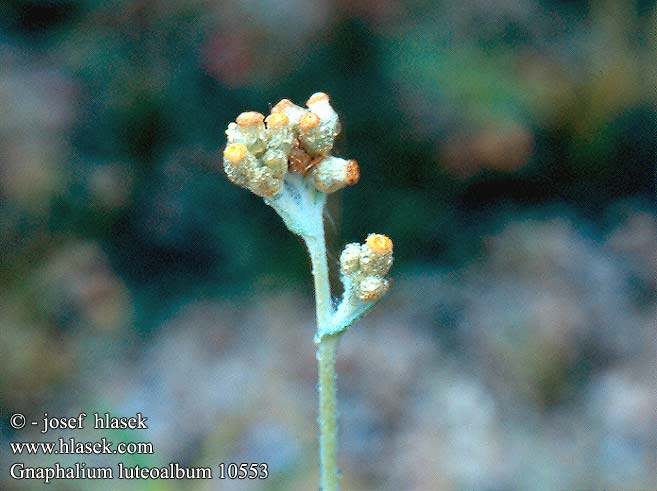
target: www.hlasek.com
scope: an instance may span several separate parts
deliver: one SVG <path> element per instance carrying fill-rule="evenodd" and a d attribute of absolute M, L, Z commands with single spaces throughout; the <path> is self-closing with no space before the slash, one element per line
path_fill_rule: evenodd
<path fill-rule="evenodd" d="M 68 466 L 58 462 L 42 466 L 34 466 L 19 462 L 10 464 L 9 475 L 14 480 L 38 480 L 47 484 L 55 480 L 80 479 L 99 480 L 112 479 L 176 479 L 225 479 L 252 480 L 269 478 L 268 463 L 221 463 L 214 467 L 187 467 L 173 461 L 164 466 L 152 467 L 129 465 L 119 461 L 116 466 L 94 467 L 80 461 Z M 60 438 L 54 441 L 10 441 L 11 452 L 15 457 L 41 455 L 45 456 L 74 455 L 127 455 L 154 454 L 153 442 L 120 442 L 114 443 L 102 437 L 94 441 L 80 441 L 74 437 Z M 88 424 L 87 413 L 81 412 L 75 417 L 50 417 L 47 412 L 37 420 L 28 420 L 23 414 L 17 413 L 11 416 L 10 425 L 16 430 L 21 430 L 26 427 L 36 427 L 40 434 L 44 435 L 53 430 L 82 430 L 86 427 L 95 430 L 132 430 L 136 431 L 148 429 L 148 418 L 139 413 L 130 417 L 117 417 L 107 413 L 92 413 Z"/>
<path fill-rule="evenodd" d="M 46 455 L 89 455 L 112 454 L 126 455 L 149 454 L 154 454 L 154 448 L 152 442 L 117 442 L 115 449 L 113 442 L 108 441 L 104 436 L 97 441 L 77 441 L 74 437 L 67 438 L 60 438 L 56 441 L 46 442 L 10 442 L 10 446 L 11 450 L 14 455 L 35 455 L 39 454 Z"/>

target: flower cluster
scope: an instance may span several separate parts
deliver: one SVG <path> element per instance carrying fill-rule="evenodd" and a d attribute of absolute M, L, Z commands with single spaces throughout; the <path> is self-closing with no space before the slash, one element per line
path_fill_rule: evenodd
<path fill-rule="evenodd" d="M 289 230 L 303 238 L 311 256 L 319 312 L 325 320 L 319 327 L 315 340 L 318 344 L 327 336 L 338 335 L 368 311 L 388 291 L 390 284 L 387 275 L 393 263 L 393 245 L 391 239 L 382 234 L 370 234 L 364 244 L 353 243 L 346 246 L 340 258 L 344 295 L 339 305 L 331 305 L 323 221 L 327 195 L 359 181 L 360 173 L 356 160 L 346 160 L 331 155 L 335 139 L 340 131 L 339 118 L 325 93 L 319 92 L 311 96 L 303 109 L 286 98 L 276 104 L 267 117 L 257 112 L 243 112 L 228 127 L 226 132 L 228 143 L 224 151 L 224 167 L 227 177 L 234 183 L 255 193 L 277 212 Z"/>
<path fill-rule="evenodd" d="M 390 238 L 381 234 L 370 234 L 364 244 L 352 243 L 346 245 L 340 257 L 340 264 L 343 282 L 345 287 L 345 299 L 352 299 L 356 298 L 364 302 L 374 302 L 381 298 L 387 291 L 389 287 L 389 281 L 385 276 L 391 268 L 393 260 L 393 244 Z"/>
<path fill-rule="evenodd" d="M 347 160 L 330 155 L 336 137 L 340 131 L 340 122 L 337 114 L 330 104 L 328 95 L 319 92 L 312 95 L 306 103 L 307 109 L 299 106 L 287 99 L 283 99 L 273 107 L 269 116 L 256 112 L 244 112 L 237 117 L 235 122 L 230 123 L 226 132 L 228 143 L 224 151 L 223 165 L 227 176 L 234 184 L 243 187 L 264 198 L 275 197 L 283 188 L 285 176 L 290 173 L 307 176 L 315 189 L 323 193 L 331 193 L 358 182 L 360 173 L 356 160 Z"/>

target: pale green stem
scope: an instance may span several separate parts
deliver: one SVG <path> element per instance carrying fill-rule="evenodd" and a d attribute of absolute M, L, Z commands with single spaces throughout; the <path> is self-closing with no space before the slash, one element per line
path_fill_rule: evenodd
<path fill-rule="evenodd" d="M 316 305 L 317 331 L 329 329 L 331 324 L 332 316 L 332 311 L 330 289 L 325 241 L 323 230 L 315 235 L 304 237 L 306 243 L 308 248 L 312 264 L 312 271 L 314 280 L 314 284 Z"/>
<path fill-rule="evenodd" d="M 320 432 L 320 482 L 322 491 L 338 491 L 339 487 L 338 479 L 337 448 L 337 413 L 336 402 L 337 398 L 336 381 L 336 349 L 338 334 L 324 337 L 318 346 L 317 355 L 319 378 L 319 417 L 318 421 Z"/>
<path fill-rule="evenodd" d="M 336 347 L 339 334 L 322 337 L 318 345 L 317 353 L 319 388 L 319 415 L 318 420 L 320 435 L 320 475 L 321 491 L 338 491 L 337 438 L 336 385 Z M 311 257 L 316 301 L 317 331 L 322 332 L 330 329 L 332 313 L 325 240 L 322 226 L 318 232 L 311 237 L 304 237 Z"/>

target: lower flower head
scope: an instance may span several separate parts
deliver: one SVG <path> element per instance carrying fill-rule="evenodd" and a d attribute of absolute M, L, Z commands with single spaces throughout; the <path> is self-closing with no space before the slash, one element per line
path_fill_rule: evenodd
<path fill-rule="evenodd" d="M 382 234 L 369 234 L 364 244 L 352 243 L 347 245 L 340 256 L 340 264 L 345 286 L 345 295 L 358 298 L 362 301 L 376 301 L 388 291 L 389 281 L 385 276 L 391 268 L 393 260 L 393 244 L 390 238 Z"/>

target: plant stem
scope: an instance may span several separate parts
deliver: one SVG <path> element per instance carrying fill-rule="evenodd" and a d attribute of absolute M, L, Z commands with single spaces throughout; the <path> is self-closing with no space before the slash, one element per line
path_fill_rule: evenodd
<path fill-rule="evenodd" d="M 335 368 L 337 339 L 340 334 L 324 337 L 318 347 L 317 356 L 319 379 L 319 411 L 320 445 L 320 482 L 322 491 L 335 491 L 339 490 L 338 477 L 337 452 L 337 422 L 336 399 L 336 373 Z"/>
<path fill-rule="evenodd" d="M 317 349 L 319 404 L 319 415 L 318 420 L 320 435 L 320 479 L 321 491 L 338 491 L 337 438 L 336 389 L 336 347 L 339 334 L 322 337 Z M 325 240 L 322 223 L 314 236 L 304 237 L 311 258 L 316 300 L 317 331 L 321 332 L 330 329 L 332 313 Z"/>
<path fill-rule="evenodd" d="M 312 271 L 314 282 L 316 309 L 317 329 L 318 331 L 329 329 L 331 324 L 332 312 L 326 250 L 323 229 L 320 234 L 315 235 L 311 237 L 306 236 L 304 238 L 308 248 L 312 264 Z"/>

